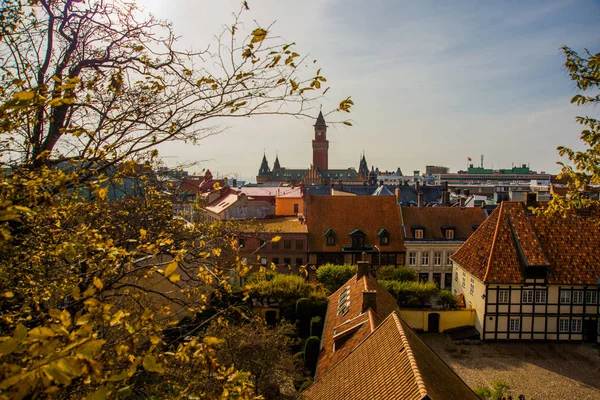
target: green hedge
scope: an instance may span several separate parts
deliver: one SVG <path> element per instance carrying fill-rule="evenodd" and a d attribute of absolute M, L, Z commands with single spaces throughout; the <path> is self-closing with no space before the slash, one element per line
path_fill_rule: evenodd
<path fill-rule="evenodd" d="M 317 281 L 321 283 L 332 293 L 338 289 L 352 277 L 356 274 L 358 266 L 346 264 L 342 265 L 326 264 L 319 267 L 316 272 Z"/>
<path fill-rule="evenodd" d="M 271 277 L 267 274 L 265 277 L 255 276 L 251 276 L 252 280 L 242 289 L 252 298 L 258 299 L 271 298 L 280 302 L 287 302 L 296 300 L 304 297 L 313 300 L 327 300 L 327 290 L 323 285 L 308 282 L 302 277 L 297 275 L 277 274 Z"/>
<path fill-rule="evenodd" d="M 426 304 L 431 302 L 432 297 L 439 293 L 439 289 L 434 282 L 402 282 L 391 280 L 380 280 L 379 283 L 395 297 L 400 305 L 407 306 L 423 306 Z"/>
<path fill-rule="evenodd" d="M 307 339 L 305 346 L 304 353 L 305 360 L 304 358 L 306 368 L 310 370 L 312 376 L 314 376 L 318 359 L 320 346 L 320 342 L 319 338 L 315 336 L 312 336 Z"/>

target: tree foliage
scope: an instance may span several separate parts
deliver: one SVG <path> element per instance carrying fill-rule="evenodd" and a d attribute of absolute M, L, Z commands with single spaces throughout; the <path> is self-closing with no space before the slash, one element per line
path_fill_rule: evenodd
<path fill-rule="evenodd" d="M 128 157 L 154 149 L 157 144 L 178 140 L 194 143 L 221 131 L 219 119 L 265 114 L 307 115 L 311 101 L 326 91 L 326 78 L 317 70 L 304 76 L 298 69 L 307 60 L 294 51 L 294 43 L 285 43 L 273 35 L 270 28 L 257 26 L 248 34 L 244 34 L 243 8 L 217 38 L 217 44 L 201 43 L 202 51 L 177 49 L 176 36 L 170 23 L 145 13 L 131 0 L 114 0 L 87 2 L 72 0 L 5 0 L 0 11 L 2 45 L 0 49 L 0 119 L 4 136 L 1 144 L 10 161 L 27 164 L 57 163 L 74 158 L 86 160 L 88 167 L 99 161 L 115 163 Z M 340 103 L 338 111 L 348 112 L 353 102 L 348 98 Z"/>
<path fill-rule="evenodd" d="M 267 113 L 305 115 L 311 92 L 318 96 L 325 81 L 318 70 L 303 80 L 298 73 L 301 58 L 290 44 L 282 43 L 267 29 L 256 27 L 247 35 L 241 34 L 240 13 L 210 51 L 190 52 L 176 50 L 172 25 L 144 13 L 127 0 L 87 2 L 75 0 L 5 0 L 0 13 L 0 163 L 11 168 L 0 175 L 0 398 L 71 397 L 97 399 L 130 395 L 161 398 L 194 397 L 253 397 L 258 387 L 256 378 L 218 357 L 221 338 L 197 335 L 212 321 L 222 322 L 223 309 L 215 309 L 206 320 L 191 318 L 204 315 L 210 300 L 231 292 L 231 278 L 249 272 L 236 253 L 236 226 L 230 223 L 194 224 L 173 216 L 173 204 L 154 180 L 148 166 L 156 158 L 155 145 L 174 140 L 195 142 L 220 130 L 209 121 Z M 118 183 L 133 176 L 142 186 L 136 196 L 109 201 L 107 181 Z M 306 297 L 325 298 L 325 288 L 309 289 L 298 282 L 277 282 L 287 294 L 291 288 Z M 221 383 L 217 391 L 195 384 L 198 375 L 208 375 Z M 347 98 L 338 108 L 346 112 L 353 103 Z M 185 317 L 196 323 L 180 324 Z"/>
<path fill-rule="evenodd" d="M 291 301 L 295 301 L 300 298 L 308 298 L 311 300 L 324 300 L 328 297 L 325 287 L 320 284 L 309 283 L 302 277 L 297 275 L 277 274 L 271 279 L 258 280 L 247 284 L 243 289 L 250 297 L 258 300 L 269 299 L 283 303 L 288 303 Z"/>
<path fill-rule="evenodd" d="M 293 327 L 287 323 L 281 323 L 272 329 L 259 319 L 252 319 L 247 322 L 227 325 L 215 323 L 211 325 L 206 334 L 210 337 L 219 338 L 216 347 L 216 357 L 221 365 L 234 365 L 240 370 L 250 373 L 255 396 L 262 396 L 267 399 L 293 399 L 297 397 L 294 387 L 294 382 L 302 378 L 302 363 L 293 357 L 289 349 Z M 213 391 L 213 395 L 217 396 L 223 391 L 219 389 L 223 382 L 208 376 L 203 385 Z M 203 377 L 199 377 L 200 382 Z"/>
<path fill-rule="evenodd" d="M 340 265 L 336 265 L 328 263 L 319 267 L 316 272 L 317 281 L 323 284 L 327 288 L 330 293 L 334 292 L 350 279 L 357 271 L 357 266 L 348 264 Z"/>
<path fill-rule="evenodd" d="M 379 283 L 397 299 L 399 304 L 407 306 L 425 306 L 426 304 L 431 302 L 432 297 L 436 295 L 439 291 L 438 286 L 433 282 L 402 282 L 390 280 L 380 280 Z"/>
<path fill-rule="evenodd" d="M 589 187 L 600 185 L 600 120 L 591 116 L 579 116 L 575 118 L 583 127 L 580 137 L 586 148 L 580 152 L 563 146 L 558 147 L 559 155 L 567 158 L 569 162 L 558 162 L 563 167 L 558 179 L 564 179 L 568 188 L 568 193 L 566 197 L 554 195 L 549 205 L 544 209 L 548 213 L 558 212 L 565 216 L 569 210 L 592 208 L 598 209 L 599 202 L 589 197 Z M 562 49 L 566 57 L 565 66 L 571 79 L 580 91 L 571 99 L 571 103 L 581 106 L 589 106 L 592 111 L 600 102 L 600 53 L 592 53 L 586 50 L 583 57 L 564 45 Z"/>
<path fill-rule="evenodd" d="M 441 306 L 448 309 L 457 307 L 458 301 L 458 300 L 456 296 L 449 290 L 441 290 L 438 294 L 438 298 L 437 303 Z"/>
<path fill-rule="evenodd" d="M 417 274 L 415 269 L 408 266 L 392 266 L 385 266 L 380 269 L 377 274 L 377 278 L 380 280 L 393 280 L 402 282 L 409 281 L 417 281 Z"/>

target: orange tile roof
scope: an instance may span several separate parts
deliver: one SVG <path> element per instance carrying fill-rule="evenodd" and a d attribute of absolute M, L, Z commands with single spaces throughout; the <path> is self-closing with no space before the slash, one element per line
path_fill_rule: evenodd
<path fill-rule="evenodd" d="M 597 256 L 600 252 L 600 231 L 596 220 L 573 215 L 566 218 L 558 216 L 530 216 L 522 202 L 504 201 L 451 258 L 455 262 L 482 281 L 488 283 L 518 283 L 524 281 L 527 267 L 542 267 L 548 271 L 548 282 L 552 284 L 596 284 L 600 276 L 600 264 Z"/>
<path fill-rule="evenodd" d="M 472 391 L 401 319 L 397 311 L 393 311 L 386 319 L 342 360 L 300 395 L 305 400 L 316 399 L 328 400 L 347 399 L 415 399 L 474 400 L 478 398 Z"/>
<path fill-rule="evenodd" d="M 401 226 L 401 221 L 399 208 L 393 196 L 310 196 L 305 203 L 307 209 L 307 221 L 309 236 L 309 252 L 340 252 L 341 246 L 351 246 L 351 238 L 349 234 L 354 228 L 366 233 L 366 245 L 378 245 L 382 251 L 405 251 Z M 380 247 L 378 233 L 382 227 L 386 229 L 390 236 L 390 245 Z M 331 228 L 336 234 L 336 246 L 327 246 L 325 240 L 325 232 Z"/>
<path fill-rule="evenodd" d="M 274 233 L 307 233 L 307 226 L 303 223 L 295 216 L 286 217 L 250 220 L 242 226 L 242 231 L 247 232 L 254 232 L 256 231 Z"/>
<path fill-rule="evenodd" d="M 401 209 L 403 224 L 405 227 L 406 240 L 414 239 L 412 226 L 420 226 L 424 228 L 424 235 L 423 239 L 445 239 L 444 233 L 441 228 L 443 226 L 453 226 L 455 229 L 455 240 L 465 240 L 469 238 L 473 232 L 473 227 L 481 225 L 486 218 L 485 211 L 479 207 L 473 207 L 465 208 L 440 206 L 441 207 L 402 207 Z"/>

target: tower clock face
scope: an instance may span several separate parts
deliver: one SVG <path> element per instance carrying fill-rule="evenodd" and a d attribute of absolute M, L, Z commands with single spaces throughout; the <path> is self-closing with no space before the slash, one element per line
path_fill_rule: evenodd
<path fill-rule="evenodd" d="M 322 132 L 320 131 L 318 131 L 317 134 L 319 137 L 321 136 Z"/>

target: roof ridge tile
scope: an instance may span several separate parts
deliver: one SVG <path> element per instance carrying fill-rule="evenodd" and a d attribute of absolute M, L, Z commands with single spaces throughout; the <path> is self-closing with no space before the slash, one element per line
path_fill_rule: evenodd
<path fill-rule="evenodd" d="M 417 385 L 419 390 L 419 394 L 424 398 L 427 398 L 427 390 L 414 356 L 410 345 L 400 321 L 396 311 L 395 311 L 390 314 L 393 318 L 400 335 L 401 340 L 412 370 Z"/>

